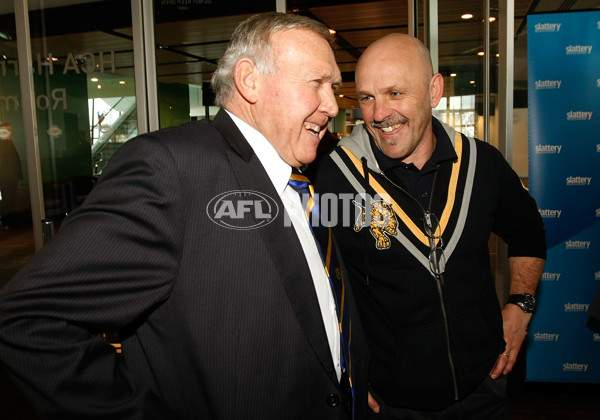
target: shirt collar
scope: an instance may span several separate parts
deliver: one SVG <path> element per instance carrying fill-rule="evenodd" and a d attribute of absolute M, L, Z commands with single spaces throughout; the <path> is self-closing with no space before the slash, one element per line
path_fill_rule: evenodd
<path fill-rule="evenodd" d="M 291 166 L 282 159 L 269 141 L 260 132 L 238 117 L 226 110 L 242 134 L 248 142 L 261 163 L 279 195 L 281 196 L 288 183 L 292 170 Z"/>

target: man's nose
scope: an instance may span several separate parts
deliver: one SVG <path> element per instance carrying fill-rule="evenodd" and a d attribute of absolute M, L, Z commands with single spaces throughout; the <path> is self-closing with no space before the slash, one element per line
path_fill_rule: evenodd
<path fill-rule="evenodd" d="M 321 104 L 321 111 L 325 113 L 328 117 L 333 118 L 338 114 L 339 109 L 334 92 L 333 90 L 326 92 L 322 95 Z"/>
<path fill-rule="evenodd" d="M 389 104 L 387 100 L 383 98 L 373 99 L 373 120 L 377 122 L 383 121 L 389 117 L 391 113 Z"/>

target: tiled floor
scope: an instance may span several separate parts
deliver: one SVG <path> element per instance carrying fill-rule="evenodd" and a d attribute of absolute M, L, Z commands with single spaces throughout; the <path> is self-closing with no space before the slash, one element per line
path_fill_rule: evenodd
<path fill-rule="evenodd" d="M 511 410 L 514 420 L 600 420 L 600 384 L 531 383 L 525 382 L 523 372 L 524 363 L 521 359 L 509 377 L 509 395 Z M 0 286 L 10 279 L 34 254 L 33 236 L 31 227 L 22 227 L 6 231 L 0 230 Z M 5 372 L 0 369 L 0 420 L 38 420 L 26 401 L 7 376 Z"/>

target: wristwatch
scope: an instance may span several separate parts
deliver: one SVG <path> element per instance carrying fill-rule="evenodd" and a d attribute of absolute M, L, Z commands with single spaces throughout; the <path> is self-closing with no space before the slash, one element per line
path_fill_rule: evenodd
<path fill-rule="evenodd" d="M 511 294 L 508 299 L 507 303 L 515 304 L 521 308 L 525 313 L 534 313 L 536 308 L 536 300 L 534 296 L 530 294 Z"/>

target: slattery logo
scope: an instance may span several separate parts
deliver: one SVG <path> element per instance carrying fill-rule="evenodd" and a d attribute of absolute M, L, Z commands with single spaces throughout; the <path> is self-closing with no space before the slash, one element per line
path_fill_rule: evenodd
<path fill-rule="evenodd" d="M 592 119 L 593 113 L 594 112 L 584 111 L 572 111 L 574 110 L 570 111 L 566 114 L 568 122 L 569 121 L 588 121 Z"/>
<path fill-rule="evenodd" d="M 591 245 L 591 241 L 569 240 L 565 242 L 565 249 L 568 250 L 589 250 Z"/>
<path fill-rule="evenodd" d="M 590 55 L 592 51 L 593 46 L 591 45 L 570 45 L 566 47 L 566 55 Z"/>
<path fill-rule="evenodd" d="M 559 281 L 561 276 L 561 273 L 548 272 L 544 272 L 541 277 L 541 280 L 544 281 Z"/>
<path fill-rule="evenodd" d="M 562 82 L 561 80 L 537 80 L 535 83 L 535 88 L 536 90 L 545 89 L 560 89 Z"/>
<path fill-rule="evenodd" d="M 588 312 L 589 308 L 589 304 L 587 303 L 569 303 L 571 302 L 564 304 L 564 311 L 567 312 Z"/>
<path fill-rule="evenodd" d="M 559 339 L 559 335 L 560 334 L 556 333 L 536 332 L 534 335 L 534 340 L 540 342 L 557 342 Z"/>
<path fill-rule="evenodd" d="M 556 219 L 560 218 L 562 211 L 563 210 L 557 209 L 537 209 L 540 214 L 542 218 L 555 219 Z"/>
<path fill-rule="evenodd" d="M 587 186 L 591 185 L 592 177 L 572 176 L 570 176 L 566 178 L 566 185 L 569 186 Z"/>
<path fill-rule="evenodd" d="M 583 363 L 564 363 L 563 366 L 563 371 L 566 372 L 587 372 L 589 364 Z"/>
<path fill-rule="evenodd" d="M 537 23 L 535 26 L 535 31 L 536 33 L 549 32 L 559 32 L 562 24 L 560 23 Z"/>
<path fill-rule="evenodd" d="M 535 149 L 535 153 L 538 154 L 560 154 L 563 147 L 562 145 L 551 145 L 547 144 L 545 145 L 536 145 Z"/>

